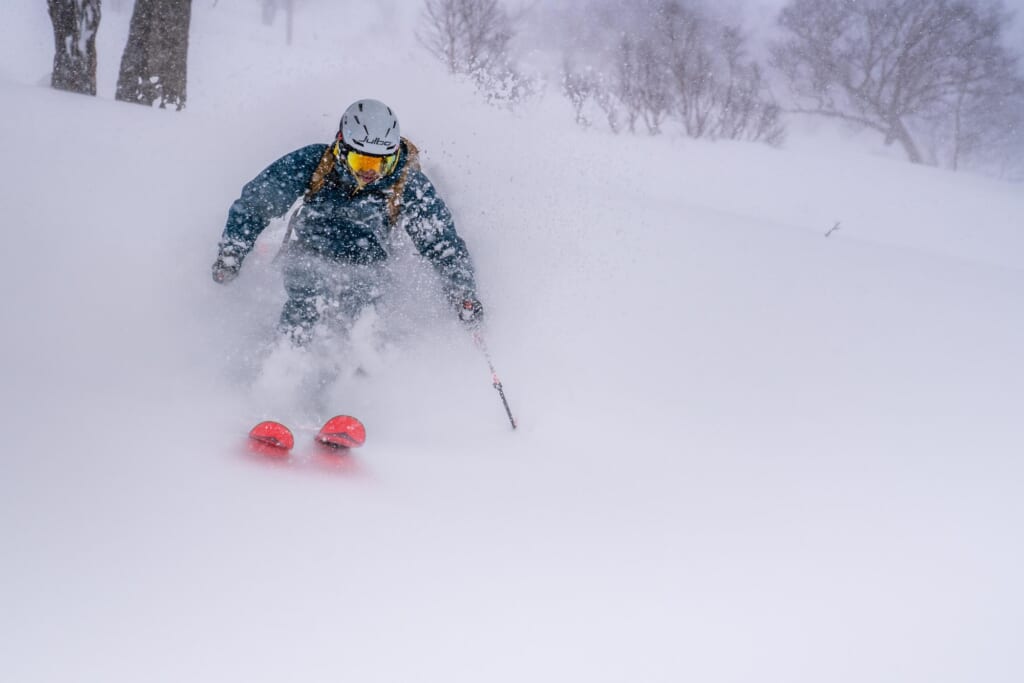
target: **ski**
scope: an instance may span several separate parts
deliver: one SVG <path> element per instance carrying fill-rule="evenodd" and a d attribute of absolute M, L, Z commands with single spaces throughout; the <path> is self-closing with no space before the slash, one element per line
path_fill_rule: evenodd
<path fill-rule="evenodd" d="M 337 415 L 326 421 L 313 437 L 315 442 L 337 450 L 347 450 L 360 447 L 365 443 L 366 435 L 365 427 L 357 418 L 346 415 Z M 291 430 L 282 423 L 270 419 L 259 423 L 251 429 L 248 436 L 251 444 L 260 451 L 273 455 L 283 455 L 291 451 L 295 444 L 295 438 Z"/>
<path fill-rule="evenodd" d="M 253 427 L 249 433 L 249 439 L 257 444 L 284 452 L 290 451 L 294 445 L 294 437 L 291 431 L 284 425 L 275 421 L 263 421 Z"/>
<path fill-rule="evenodd" d="M 317 442 L 336 448 L 358 448 L 364 444 L 366 436 L 365 427 L 358 419 L 347 415 L 339 415 L 332 418 L 325 423 L 316 436 Z"/>

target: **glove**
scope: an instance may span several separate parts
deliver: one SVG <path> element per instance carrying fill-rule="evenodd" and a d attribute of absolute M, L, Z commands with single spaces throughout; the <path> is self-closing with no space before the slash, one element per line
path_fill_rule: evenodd
<path fill-rule="evenodd" d="M 461 301 L 459 305 L 459 317 L 462 322 L 470 327 L 477 327 L 482 324 L 484 314 L 482 305 L 480 301 L 474 298 L 466 298 Z"/>
<path fill-rule="evenodd" d="M 212 277 L 214 281 L 220 284 L 225 284 L 235 279 L 238 275 L 241 265 L 237 257 L 220 254 L 212 266 Z"/>

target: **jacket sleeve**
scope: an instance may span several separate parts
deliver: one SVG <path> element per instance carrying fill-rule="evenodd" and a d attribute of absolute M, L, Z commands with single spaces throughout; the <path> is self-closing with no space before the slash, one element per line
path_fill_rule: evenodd
<path fill-rule="evenodd" d="M 237 258 L 239 264 L 252 249 L 258 237 L 273 218 L 283 215 L 307 188 L 313 172 L 317 166 L 326 146 L 321 144 L 308 146 L 295 151 L 275 161 L 244 187 L 240 196 L 230 208 L 226 225 L 219 244 L 220 255 Z"/>
<path fill-rule="evenodd" d="M 402 218 L 404 227 L 420 254 L 430 261 L 445 283 L 445 293 L 454 303 L 469 298 L 476 298 L 476 287 L 473 264 L 465 243 L 456 231 L 452 214 L 427 177 L 420 171 L 411 171 L 402 196 Z"/>

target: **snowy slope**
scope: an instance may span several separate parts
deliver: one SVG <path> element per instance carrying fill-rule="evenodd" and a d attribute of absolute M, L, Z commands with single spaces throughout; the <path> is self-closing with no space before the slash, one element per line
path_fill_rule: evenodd
<path fill-rule="evenodd" d="M 1024 192 L 1021 187 L 827 148 L 815 152 L 587 134 L 554 95 L 514 114 L 488 109 L 466 87 L 445 77 L 411 38 L 417 8 L 401 2 L 360 5 L 361 23 L 330 2 L 309 2 L 296 28 L 304 43 L 285 49 L 278 27 L 259 26 L 257 2 L 195 3 L 189 110 L 181 115 L 114 103 L 110 95 L 128 16 L 109 9 L 101 29 L 101 98 L 76 97 L 38 86 L 50 63 L 45 10 L 21 0 L 2 27 L 3 183 L 8 261 L 0 271 L 6 329 L 0 363 L 5 466 L 0 482 L 0 679 L 14 681 L 884 681 L 1019 681 L 1024 669 L 1018 646 L 1022 564 L 1024 340 Z M 482 358 L 430 298 L 429 280 L 408 253 L 399 265 L 416 283 L 405 292 L 403 334 L 385 352 L 353 351 L 371 375 L 340 380 L 328 393 L 337 411 L 361 415 L 370 431 L 367 446 L 348 461 L 315 457 L 298 468 L 247 455 L 240 437 L 263 416 L 303 416 L 295 396 L 303 376 L 345 356 L 260 354 L 283 300 L 268 239 L 229 288 L 210 282 L 209 267 L 228 207 L 243 183 L 282 153 L 332 136 L 342 107 L 364 95 L 392 103 L 453 211 L 478 265 L 492 351 L 522 428 L 510 432 Z"/>

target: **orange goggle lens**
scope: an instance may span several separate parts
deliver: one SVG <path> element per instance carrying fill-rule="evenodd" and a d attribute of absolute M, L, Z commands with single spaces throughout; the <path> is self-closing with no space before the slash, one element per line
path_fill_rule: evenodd
<path fill-rule="evenodd" d="M 354 173 L 375 172 L 382 176 L 386 175 L 393 170 L 397 162 L 398 155 L 397 153 L 385 156 L 375 156 L 363 154 L 354 150 L 350 150 L 345 154 L 345 159 L 348 166 Z"/>

